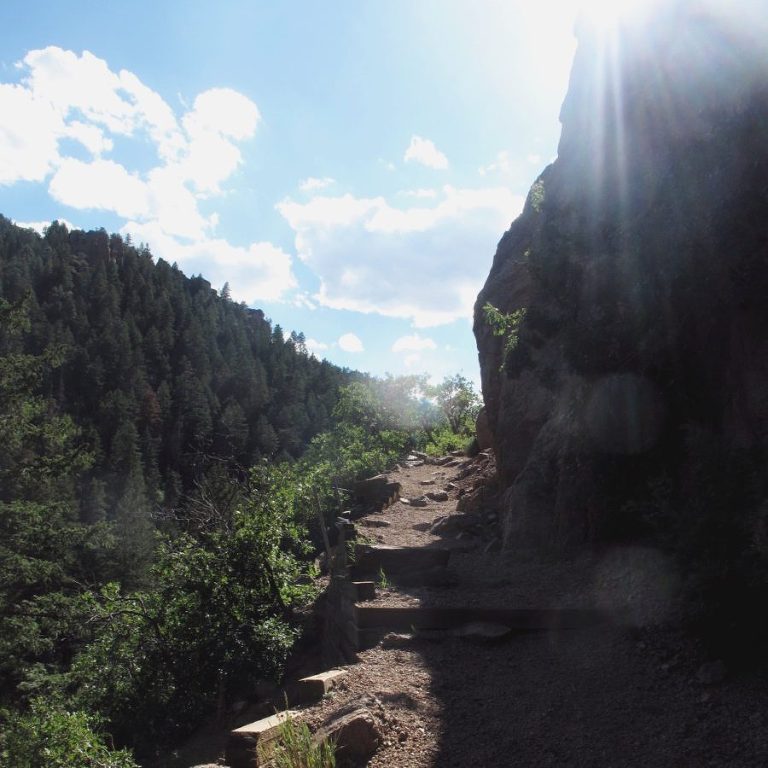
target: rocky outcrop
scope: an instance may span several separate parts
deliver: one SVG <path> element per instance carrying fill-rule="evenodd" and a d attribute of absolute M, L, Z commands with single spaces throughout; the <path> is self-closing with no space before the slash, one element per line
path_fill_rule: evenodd
<path fill-rule="evenodd" d="M 505 541 L 568 542 L 603 536 L 659 535 L 673 538 L 714 515 L 713 527 L 739 516 L 749 523 L 731 525 L 744 540 L 761 541 L 761 504 L 766 495 L 764 463 L 768 436 L 768 69 L 765 23 L 753 2 L 669 2 L 611 32 L 582 21 L 569 90 L 561 111 L 562 134 L 557 158 L 532 186 L 523 212 L 501 239 L 489 277 L 475 305 L 474 329 L 479 349 L 483 391 L 503 492 L 502 509 Z"/>
<path fill-rule="evenodd" d="M 334 745 L 340 759 L 345 765 L 361 765 L 366 764 L 368 760 L 377 750 L 382 740 L 377 724 L 372 714 L 368 709 L 363 707 L 334 717 L 319 729 L 314 738 L 315 742 L 331 741 Z"/>

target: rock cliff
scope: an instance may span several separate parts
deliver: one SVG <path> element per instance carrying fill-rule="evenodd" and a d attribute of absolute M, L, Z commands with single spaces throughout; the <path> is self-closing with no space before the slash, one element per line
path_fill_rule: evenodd
<path fill-rule="evenodd" d="M 756 2 L 712 3 L 689 0 L 664 4 L 609 31 L 583 20 L 576 29 L 579 43 L 561 116 L 562 130 L 558 156 L 533 185 L 522 214 L 500 240 L 489 277 L 475 305 L 474 329 L 479 350 L 483 391 L 502 483 L 505 542 L 567 543 L 592 538 L 643 537 L 713 542 L 723 535 L 744 551 L 764 548 L 768 417 L 768 54 L 766 26 Z"/>

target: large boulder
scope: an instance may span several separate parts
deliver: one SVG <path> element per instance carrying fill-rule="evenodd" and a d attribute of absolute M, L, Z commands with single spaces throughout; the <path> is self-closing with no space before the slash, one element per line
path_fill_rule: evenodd
<path fill-rule="evenodd" d="M 378 748 L 381 741 L 381 736 L 374 717 L 367 708 L 358 708 L 353 711 L 334 716 L 323 725 L 315 734 L 315 741 L 320 742 L 331 739 L 336 746 L 337 756 L 343 764 L 365 764 Z"/>

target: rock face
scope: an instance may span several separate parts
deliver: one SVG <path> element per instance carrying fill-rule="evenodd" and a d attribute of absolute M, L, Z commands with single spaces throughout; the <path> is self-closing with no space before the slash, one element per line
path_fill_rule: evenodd
<path fill-rule="evenodd" d="M 493 447 L 493 437 L 490 426 L 487 411 L 484 406 L 479 412 L 476 421 L 476 436 L 479 450 L 482 451 Z"/>
<path fill-rule="evenodd" d="M 562 132 L 557 159 L 534 183 L 521 216 L 501 238 L 489 277 L 475 305 L 474 330 L 479 348 L 483 391 L 504 494 L 502 504 L 505 541 L 568 542 L 603 536 L 655 533 L 672 536 L 703 514 L 755 516 L 766 493 L 764 462 L 768 440 L 768 70 L 767 25 L 754 3 L 679 0 L 661 5 L 610 33 L 584 21 L 576 32 L 579 40 L 568 93 L 561 111 Z M 765 523 L 751 517 L 744 536 L 755 539 Z M 742 479 L 728 483 L 712 480 L 728 472 Z"/>

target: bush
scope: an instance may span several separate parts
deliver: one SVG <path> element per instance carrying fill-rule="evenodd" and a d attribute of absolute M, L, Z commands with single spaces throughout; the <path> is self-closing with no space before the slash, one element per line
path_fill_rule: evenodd
<path fill-rule="evenodd" d="M 83 712 L 71 712 L 41 699 L 35 699 L 32 703 L 29 713 L 10 716 L 0 743 L 0 754 L 3 765 L 15 768 L 108 768 L 139 768 L 129 753 L 124 750 L 113 750 L 107 746 L 102 736 L 96 731 L 97 721 Z"/>
<path fill-rule="evenodd" d="M 425 452 L 430 455 L 435 456 L 443 456 L 455 450 L 463 450 L 467 447 L 468 438 L 465 433 L 455 433 L 447 426 L 442 429 L 432 433 L 431 438 L 425 445 Z"/>

